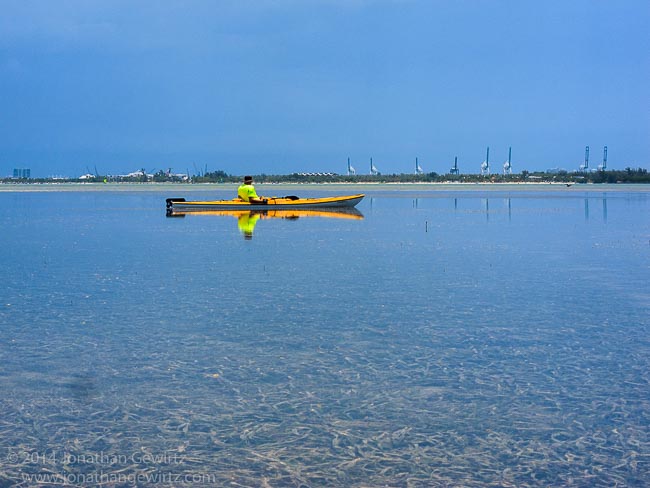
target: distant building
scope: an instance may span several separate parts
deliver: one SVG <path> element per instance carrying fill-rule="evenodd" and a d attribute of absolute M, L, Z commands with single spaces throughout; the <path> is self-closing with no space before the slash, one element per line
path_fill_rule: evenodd
<path fill-rule="evenodd" d="M 317 172 L 313 173 L 309 172 L 302 172 L 300 173 L 294 173 L 300 176 L 338 176 L 338 174 L 337 173 L 323 172 L 325 173 Z"/>
<path fill-rule="evenodd" d="M 30 178 L 31 172 L 32 171 L 28 168 L 14 168 L 13 171 L 13 178 L 24 179 Z"/>

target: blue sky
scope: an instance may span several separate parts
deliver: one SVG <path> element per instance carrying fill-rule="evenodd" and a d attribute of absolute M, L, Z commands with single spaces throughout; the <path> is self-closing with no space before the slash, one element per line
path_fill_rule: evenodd
<path fill-rule="evenodd" d="M 602 162 L 602 148 L 607 144 L 609 168 L 650 167 L 650 1 L 552 0 L 542 1 L 512 0 L 236 0 L 230 1 L 0 0 L 0 175 L 9 175 L 15 167 L 32 168 L 32 176 L 77 176 L 89 169 L 112 174 L 172 167 L 175 172 L 205 168 L 236 174 L 277 174 L 305 171 L 345 172 L 348 156 L 359 173 L 369 173 L 369 158 L 382 173 L 412 173 L 416 156 L 425 171 L 447 172 L 457 155 L 461 172 L 478 173 L 488 145 L 493 170 L 500 168 L 512 145 L 514 172 L 561 167 L 574 171 L 583 162 L 585 145 L 591 148 L 590 167 Z"/>

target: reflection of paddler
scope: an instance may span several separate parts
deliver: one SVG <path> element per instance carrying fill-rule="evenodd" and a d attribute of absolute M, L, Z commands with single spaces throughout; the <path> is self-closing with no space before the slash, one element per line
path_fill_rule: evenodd
<path fill-rule="evenodd" d="M 239 230 L 243 233 L 245 239 L 252 239 L 254 229 L 260 217 L 260 213 L 249 212 L 241 214 L 238 218 L 238 224 Z"/>

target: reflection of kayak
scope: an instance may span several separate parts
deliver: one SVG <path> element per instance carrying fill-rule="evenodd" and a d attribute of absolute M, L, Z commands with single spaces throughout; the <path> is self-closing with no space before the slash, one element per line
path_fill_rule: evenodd
<path fill-rule="evenodd" d="M 244 236 L 246 240 L 252 239 L 254 230 L 259 220 L 264 219 L 277 219 L 296 220 L 302 217 L 315 217 L 360 220 L 364 218 L 363 214 L 354 207 L 340 207 L 316 209 L 290 209 L 266 207 L 262 210 L 244 209 L 227 210 L 229 209 L 205 210 L 197 209 L 193 208 L 189 211 L 181 210 L 177 210 L 174 205 L 172 208 L 167 207 L 167 217 L 183 218 L 187 215 L 196 216 L 230 216 L 236 218 L 239 229 Z"/>
<path fill-rule="evenodd" d="M 166 201 L 168 212 L 176 213 L 178 211 L 186 212 L 210 210 L 241 210 L 245 211 L 258 210 L 301 209 L 315 209 L 346 208 L 355 207 L 364 197 L 363 193 L 355 195 L 315 198 L 279 197 L 278 198 L 270 197 L 267 204 L 252 204 L 238 199 L 228 200 L 206 201 L 187 201 L 183 198 L 168 198 Z"/>
<path fill-rule="evenodd" d="M 252 210 L 248 209 L 226 210 L 219 209 L 215 210 L 206 210 L 192 209 L 188 211 L 184 210 L 177 210 L 175 206 L 171 209 L 167 209 L 170 216 L 183 216 L 189 213 L 193 215 L 232 216 L 238 218 L 250 216 L 260 216 L 264 218 L 295 219 L 302 217 L 317 217 L 347 219 L 361 220 L 364 218 L 362 213 L 355 208 L 351 207 L 341 207 L 317 209 L 284 209 L 266 208 L 263 210 Z"/>

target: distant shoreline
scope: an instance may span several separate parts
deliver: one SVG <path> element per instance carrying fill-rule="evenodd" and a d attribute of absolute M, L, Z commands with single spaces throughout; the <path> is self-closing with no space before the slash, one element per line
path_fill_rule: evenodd
<path fill-rule="evenodd" d="M 471 183 L 449 182 L 364 182 L 306 183 L 285 182 L 281 183 L 256 183 L 259 194 L 264 192 L 266 188 L 278 189 L 284 187 L 296 189 L 298 187 L 307 190 L 342 188 L 341 190 L 349 191 L 354 188 L 373 190 L 405 190 L 430 189 L 459 191 L 486 190 L 501 191 L 505 190 L 522 191 L 538 191 L 542 190 L 570 192 L 612 192 L 621 191 L 650 192 L 650 184 L 638 183 L 584 183 L 568 184 L 560 182 L 481 182 Z M 173 193 L 227 190 L 236 189 L 238 183 L 157 183 L 153 182 L 143 183 L 124 182 L 114 183 L 76 183 L 72 182 L 58 183 L 33 183 L 17 182 L 15 183 L 0 183 L 0 193 L 19 192 L 81 192 L 106 191 L 143 192 L 166 191 Z"/>

